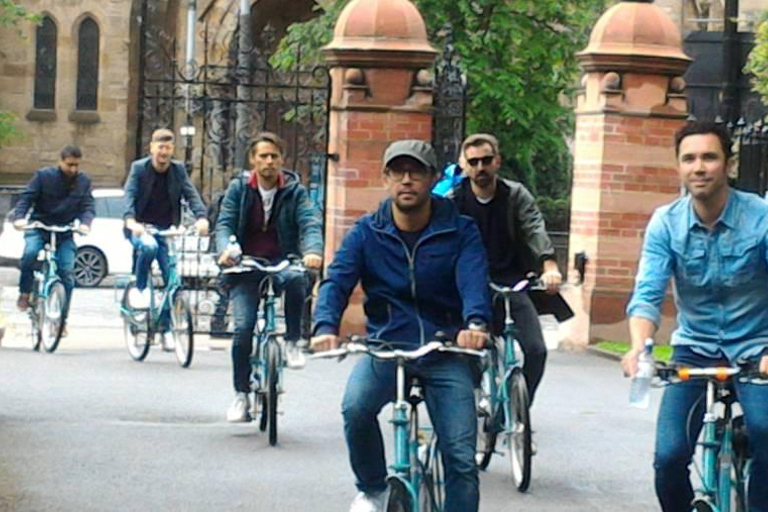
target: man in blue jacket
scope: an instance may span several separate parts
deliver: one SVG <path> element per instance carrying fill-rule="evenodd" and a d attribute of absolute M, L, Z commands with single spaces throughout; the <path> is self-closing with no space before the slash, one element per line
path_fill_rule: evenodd
<path fill-rule="evenodd" d="M 376 212 L 362 217 L 346 235 L 320 287 L 315 313 L 313 350 L 333 349 L 338 343 L 339 326 L 350 295 L 360 280 L 366 297 L 365 306 L 368 337 L 393 342 L 406 342 L 417 346 L 435 338 L 436 332 L 442 331 L 464 348 L 481 348 L 487 339 L 486 326 L 490 318 L 487 261 L 478 229 L 471 219 L 461 216 L 451 201 L 431 195 L 430 190 L 438 178 L 435 152 L 428 144 L 414 139 L 391 143 L 384 155 L 384 182 L 389 195 Z M 471 363 L 464 358 L 442 354 L 414 364 L 408 371 L 420 378 L 425 390 L 425 399 L 443 451 L 446 475 L 446 512 L 472 512 L 478 510 L 479 486 L 475 462 L 476 417 Z M 386 466 L 382 438 L 377 416 L 381 409 L 396 396 L 396 373 L 394 365 L 366 358 L 356 364 L 349 379 L 342 406 L 346 439 L 359 493 L 352 503 L 350 512 L 372 512 L 382 510 L 386 497 Z"/>
<path fill-rule="evenodd" d="M 167 281 L 168 267 L 168 250 L 166 242 L 162 237 L 149 235 L 145 229 L 145 225 L 151 225 L 159 229 L 166 229 L 181 222 L 181 199 L 185 200 L 197 219 L 195 226 L 199 235 L 204 236 L 208 233 L 208 223 L 205 206 L 190 179 L 183 164 L 172 159 L 175 138 L 173 132 L 167 129 L 158 129 L 153 132 L 150 144 L 150 156 L 133 162 L 124 187 L 126 209 L 124 215 L 126 237 L 130 239 L 136 253 L 134 268 L 136 276 L 136 286 L 129 297 L 132 307 L 145 308 L 151 304 L 147 284 L 152 262 L 157 258 L 163 276 Z M 165 342 L 170 343 L 171 338 L 167 335 Z"/>
<path fill-rule="evenodd" d="M 91 223 L 95 214 L 90 178 L 78 170 L 82 152 L 78 147 L 69 145 L 62 149 L 58 166 L 44 168 L 36 171 L 17 203 L 12 216 L 14 227 L 19 230 L 24 229 L 27 223 L 26 216 L 31 207 L 30 221 L 39 221 L 47 225 L 63 226 L 79 220 L 80 224 L 79 231 L 85 234 L 89 232 Z M 16 305 L 22 312 L 29 308 L 29 298 L 33 283 L 33 269 L 38 254 L 50 237 L 49 233 L 41 230 L 30 230 L 25 233 L 25 248 L 20 263 L 19 297 Z M 74 266 L 76 254 L 76 246 L 71 233 L 59 233 L 57 239 L 57 247 L 56 254 L 59 274 L 65 287 L 67 298 L 64 314 L 66 320 L 74 284 Z"/>
<path fill-rule="evenodd" d="M 250 145 L 248 155 L 252 170 L 249 177 L 241 175 L 231 181 L 222 202 L 216 226 L 216 246 L 220 251 L 219 264 L 224 267 L 234 265 L 237 261 L 229 245 L 230 237 L 235 237 L 243 254 L 275 262 L 285 259 L 289 255 L 302 257 L 304 265 L 311 269 L 319 269 L 322 264 L 322 224 L 319 212 L 310 201 L 306 190 L 296 173 L 283 169 L 285 149 L 285 142 L 274 133 L 262 132 L 256 135 Z M 233 378 L 235 398 L 227 413 L 227 419 L 231 422 L 251 421 L 249 400 L 251 368 L 249 360 L 260 297 L 259 289 L 263 276 L 256 272 L 237 276 L 229 276 L 230 298 L 233 304 L 235 327 L 232 346 Z M 289 268 L 277 275 L 276 282 L 277 292 L 285 291 L 284 307 L 286 326 L 285 340 L 288 344 L 288 364 L 293 367 L 303 366 L 303 357 L 296 345 L 301 335 L 301 318 L 308 282 L 303 274 Z"/>

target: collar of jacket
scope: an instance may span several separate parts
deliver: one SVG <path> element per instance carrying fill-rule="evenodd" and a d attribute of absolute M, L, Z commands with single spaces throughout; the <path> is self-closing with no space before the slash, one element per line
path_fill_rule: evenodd
<path fill-rule="evenodd" d="M 455 222 L 458 216 L 458 211 L 451 200 L 432 195 L 431 199 L 432 203 L 432 214 L 429 223 L 424 230 L 424 233 L 430 235 L 438 232 L 455 231 L 457 228 Z M 392 199 L 383 200 L 373 217 L 373 227 L 378 230 L 386 232 L 399 237 L 398 230 L 393 220 L 392 211 Z"/>
<path fill-rule="evenodd" d="M 278 175 L 278 179 L 277 188 L 279 189 L 284 188 L 289 180 L 288 171 L 281 170 L 280 174 Z M 248 179 L 248 186 L 254 190 L 258 190 L 258 178 L 256 172 L 252 171 Z"/>

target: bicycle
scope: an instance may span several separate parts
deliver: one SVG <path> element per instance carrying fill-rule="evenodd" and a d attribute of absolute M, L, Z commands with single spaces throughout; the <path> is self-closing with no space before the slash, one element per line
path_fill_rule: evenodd
<path fill-rule="evenodd" d="M 177 254 L 173 238 L 189 235 L 193 233 L 193 229 L 172 227 L 165 230 L 159 230 L 152 226 L 145 226 L 146 233 L 153 236 L 162 236 L 168 240 L 168 277 L 163 290 L 159 297 L 155 293 L 153 280 L 150 275 L 147 285 L 150 292 L 150 302 L 147 308 L 138 308 L 131 305 L 129 299 L 130 291 L 137 286 L 133 280 L 125 287 L 120 303 L 120 312 L 124 325 L 124 335 L 129 354 L 135 360 L 141 362 L 146 358 L 157 334 L 162 336 L 165 329 L 170 327 L 174 343 L 174 352 L 181 367 L 188 368 L 191 364 L 194 352 L 194 326 L 188 297 L 177 270 Z"/>
<path fill-rule="evenodd" d="M 58 274 L 58 267 L 56 253 L 57 233 L 78 232 L 79 223 L 74 223 L 64 226 L 54 226 L 46 225 L 39 221 L 34 221 L 24 226 L 25 231 L 39 229 L 50 233 L 50 240 L 38 254 L 37 260 L 42 262 L 41 268 L 34 271 L 34 285 L 30 294 L 28 314 L 31 321 L 32 329 L 33 351 L 39 351 L 41 344 L 46 352 L 53 353 L 57 348 L 60 342 L 65 320 L 64 315 L 67 303 L 66 289 Z"/>
<path fill-rule="evenodd" d="M 701 463 L 693 463 L 701 482 L 701 487 L 695 490 L 695 498 L 691 505 L 693 510 L 699 512 L 748 512 L 747 494 L 750 471 L 750 460 L 747 435 L 742 415 L 734 412 L 734 404 L 738 403 L 732 384 L 734 379 L 756 383 L 768 384 L 768 377 L 760 373 L 756 363 L 742 363 L 734 367 L 691 368 L 676 364 L 656 362 L 656 373 L 661 386 L 683 382 L 693 379 L 705 379 L 707 383 L 705 411 L 701 437 L 697 444 L 701 449 Z"/>
<path fill-rule="evenodd" d="M 276 446 L 278 435 L 278 404 L 280 395 L 284 393 L 283 372 L 285 365 L 284 344 L 278 340 L 277 329 L 276 296 L 274 288 L 275 276 L 290 267 L 301 272 L 306 272 L 302 264 L 286 259 L 272 266 L 265 260 L 242 255 L 239 265 L 222 269 L 223 275 L 249 274 L 259 270 L 264 276 L 259 285 L 261 311 L 257 317 L 255 329 L 255 341 L 249 361 L 252 369 L 251 378 L 251 390 L 254 395 L 251 416 L 259 419 L 259 431 L 268 431 L 268 439 L 270 446 Z"/>
<path fill-rule="evenodd" d="M 498 434 L 502 434 L 508 451 L 513 481 L 519 492 L 525 492 L 529 488 L 531 476 L 532 455 L 531 425 L 529 396 L 523 372 L 523 362 L 517 354 L 516 326 L 511 314 L 511 297 L 517 293 L 522 293 L 530 288 L 531 280 L 524 279 L 512 287 L 490 284 L 491 289 L 504 300 L 505 316 L 501 347 L 492 344 L 485 359 L 480 391 L 482 402 L 488 404 L 487 410 L 478 412 L 478 445 L 476 460 L 478 467 L 483 470 L 487 469 L 496 446 Z"/>
<path fill-rule="evenodd" d="M 397 388 L 391 422 L 394 430 L 394 462 L 389 466 L 391 471 L 387 479 L 388 489 L 386 512 L 442 512 L 445 499 L 443 462 L 438 448 L 436 435 L 432 428 L 419 427 L 418 406 L 423 399 L 418 379 L 406 380 L 406 365 L 436 351 L 484 357 L 484 352 L 450 345 L 440 341 L 431 341 L 412 350 L 390 348 L 394 345 L 400 346 L 409 344 L 371 340 L 353 335 L 348 342 L 336 349 L 312 354 L 311 358 L 336 358 L 340 360 L 348 355 L 365 354 L 376 359 L 395 362 L 397 366 Z M 372 348 L 371 344 L 387 348 Z"/>

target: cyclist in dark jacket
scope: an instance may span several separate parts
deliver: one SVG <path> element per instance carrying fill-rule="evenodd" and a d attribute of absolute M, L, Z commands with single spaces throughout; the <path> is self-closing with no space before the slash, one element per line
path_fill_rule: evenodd
<path fill-rule="evenodd" d="M 31 207 L 30 221 L 39 221 L 47 225 L 67 225 L 78 219 L 81 223 L 79 230 L 83 233 L 88 233 L 95 214 L 94 202 L 90 178 L 78 169 L 82 153 L 77 146 L 67 146 L 62 149 L 58 166 L 37 170 L 19 200 L 11 216 L 15 229 L 23 229 L 27 222 L 26 217 Z M 25 233 L 25 248 L 20 263 L 19 297 L 16 306 L 21 310 L 28 310 L 30 293 L 33 285 L 33 268 L 38 254 L 51 235 L 41 230 L 32 230 Z M 74 285 L 74 266 L 76 254 L 76 247 L 72 233 L 60 233 L 57 237 L 57 249 L 56 254 L 59 274 L 65 287 L 67 298 L 64 314 L 66 319 Z"/>
<path fill-rule="evenodd" d="M 219 265 L 230 266 L 236 263 L 228 247 L 230 237 L 235 236 L 243 254 L 276 262 L 290 255 L 301 256 L 306 268 L 319 268 L 322 264 L 322 248 L 321 221 L 319 212 L 310 201 L 306 190 L 300 182 L 297 174 L 283 169 L 285 144 L 275 133 L 261 132 L 255 136 L 248 151 L 249 161 L 254 169 L 247 179 L 242 175 L 230 183 L 220 209 L 216 227 L 216 247 L 220 252 Z M 249 398 L 251 369 L 249 359 L 252 349 L 253 332 L 259 307 L 261 274 L 255 273 L 241 276 L 228 276 L 235 323 L 232 349 L 233 375 L 235 398 L 227 413 L 227 419 L 231 422 L 249 421 Z M 305 276 L 289 267 L 276 276 L 276 289 L 285 292 L 284 306 L 286 325 L 285 341 L 289 344 L 287 352 L 289 366 L 298 367 L 303 366 L 303 357 L 297 346 L 301 333 L 301 318 L 307 287 Z"/>
<path fill-rule="evenodd" d="M 485 325 L 490 319 L 486 258 L 477 228 L 471 219 L 461 216 L 449 200 L 431 196 L 430 190 L 438 178 L 434 149 L 422 141 L 408 140 L 391 143 L 384 156 L 384 180 L 390 196 L 375 213 L 362 217 L 346 235 L 320 287 L 315 313 L 313 348 L 321 350 L 337 345 L 341 318 L 353 290 L 359 281 L 365 294 L 365 309 L 368 337 L 394 342 L 406 342 L 416 346 L 434 339 L 438 331 L 443 331 L 463 347 L 480 348 L 486 341 Z M 409 370 L 418 375 L 425 390 L 425 398 L 444 454 L 446 502 L 444 512 L 472 512 L 478 510 L 479 486 L 475 461 L 476 421 L 472 369 L 465 358 L 439 355 L 419 362 Z M 382 509 L 386 487 L 386 467 L 382 439 L 377 417 L 380 410 L 395 397 L 395 366 L 367 358 L 357 363 L 349 379 L 342 407 L 350 459 L 360 493 L 351 504 L 350 512 Z"/>

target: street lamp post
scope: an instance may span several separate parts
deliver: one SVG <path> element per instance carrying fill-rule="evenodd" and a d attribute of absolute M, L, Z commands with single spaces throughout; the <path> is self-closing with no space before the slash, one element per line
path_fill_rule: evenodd
<path fill-rule="evenodd" d="M 740 47 L 738 33 L 739 0 L 725 0 L 723 43 L 723 67 L 725 78 L 723 85 L 722 107 L 724 119 L 728 121 L 736 121 L 740 115 L 739 80 L 741 75 L 740 62 Z"/>
<path fill-rule="evenodd" d="M 240 0 L 239 35 L 239 47 L 236 77 L 238 82 L 237 89 L 237 98 L 235 132 L 235 170 L 238 175 L 246 168 L 246 150 L 250 131 L 249 127 L 251 122 L 247 99 L 250 95 L 250 91 L 247 85 L 252 71 L 252 59 L 253 43 L 251 17 L 251 0 Z"/>
<path fill-rule="evenodd" d="M 193 168 L 192 162 L 193 144 L 195 132 L 192 116 L 192 88 L 191 83 L 194 79 L 196 71 L 195 56 L 195 36 L 196 8 L 197 0 L 189 0 L 188 4 L 187 15 L 186 54 L 185 66 L 183 77 L 186 82 L 184 91 L 185 95 L 185 115 L 186 113 L 185 125 L 181 127 L 180 132 L 185 149 L 185 165 L 188 176 L 192 174 Z"/>

